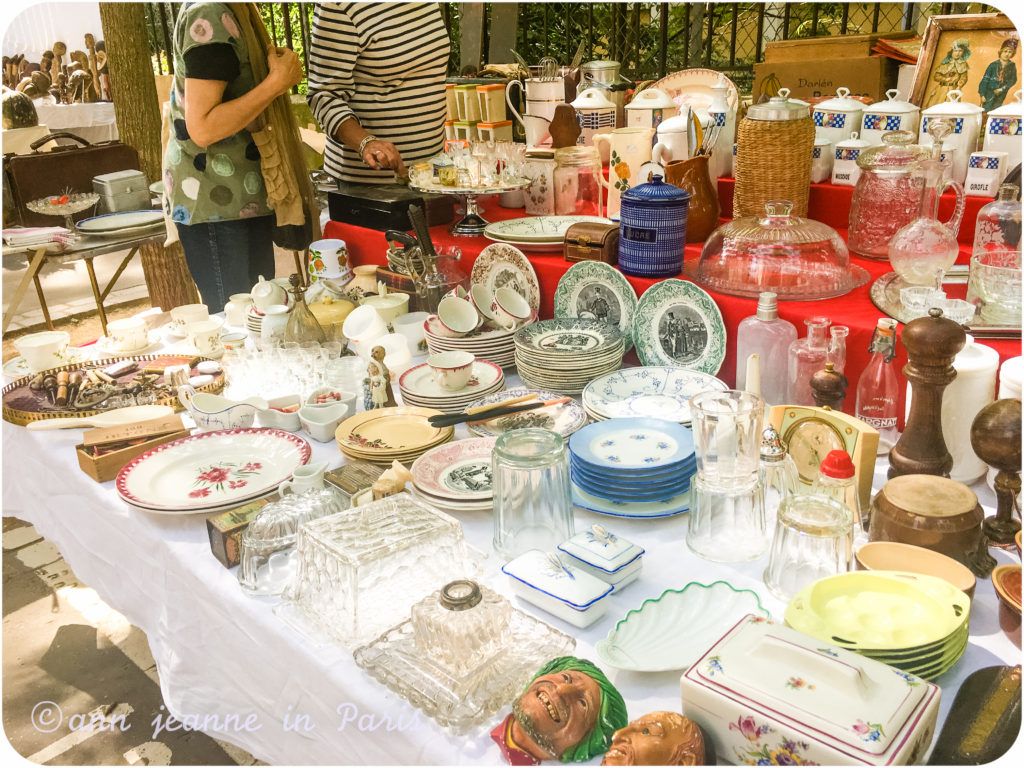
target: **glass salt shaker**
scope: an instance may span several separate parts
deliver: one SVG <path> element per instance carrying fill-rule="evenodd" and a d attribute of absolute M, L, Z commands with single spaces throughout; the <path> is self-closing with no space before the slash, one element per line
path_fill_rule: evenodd
<path fill-rule="evenodd" d="M 819 466 L 819 475 L 811 490 L 812 495 L 829 497 L 840 503 L 849 510 L 852 518 L 855 550 L 867 541 L 856 475 L 856 468 L 849 454 L 843 450 L 831 450 Z"/>
<path fill-rule="evenodd" d="M 769 426 L 763 430 L 760 449 L 760 464 L 759 468 L 760 482 L 763 491 L 766 522 L 766 528 L 774 529 L 777 509 L 784 499 L 796 493 L 798 486 L 798 473 L 794 462 L 776 429 Z"/>

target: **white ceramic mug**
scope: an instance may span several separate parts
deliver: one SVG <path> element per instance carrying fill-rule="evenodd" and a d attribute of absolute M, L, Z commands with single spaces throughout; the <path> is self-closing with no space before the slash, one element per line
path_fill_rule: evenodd
<path fill-rule="evenodd" d="M 67 349 L 70 342 L 70 337 L 68 333 L 63 331 L 45 331 L 24 336 L 14 341 L 14 346 L 21 355 L 32 372 L 37 372 L 65 364 Z"/>
<path fill-rule="evenodd" d="M 460 351 L 447 351 L 431 355 L 427 361 L 436 382 L 441 388 L 447 391 L 458 391 L 465 388 L 470 378 L 475 357 L 471 352 Z"/>
<path fill-rule="evenodd" d="M 512 330 L 528 322 L 533 314 L 528 301 L 512 288 L 506 286 L 497 290 L 491 305 L 491 312 L 500 325 L 507 330 Z"/>
<path fill-rule="evenodd" d="M 189 304 L 179 306 L 172 309 L 170 313 L 172 320 L 170 327 L 170 332 L 182 338 L 187 334 L 186 329 L 186 324 L 208 319 L 209 315 L 209 311 L 207 306 L 203 304 Z"/>
<path fill-rule="evenodd" d="M 148 333 L 145 319 L 140 317 L 133 317 L 108 322 L 107 327 L 107 336 L 111 350 L 118 352 L 132 352 L 148 346 Z"/>
<path fill-rule="evenodd" d="M 550 121 L 554 116 L 556 106 L 565 101 L 564 82 L 561 77 L 549 80 L 539 79 L 528 79 L 525 84 L 526 100 L 526 114 L 544 118 Z M 523 85 L 521 81 L 513 80 L 505 90 L 506 101 L 512 113 L 520 123 L 525 123 L 523 116 L 519 113 L 512 99 L 512 92 L 515 87 L 522 91 Z"/>
<path fill-rule="evenodd" d="M 322 279 L 331 279 L 340 277 L 349 271 L 347 245 L 345 241 L 338 239 L 322 239 L 309 244 L 309 265 L 310 281 L 315 282 Z"/>
<path fill-rule="evenodd" d="M 367 305 L 362 305 L 352 310 L 346 318 L 342 326 L 342 332 L 351 342 L 355 342 L 362 346 L 370 343 L 386 334 L 387 330 L 386 324 L 374 307 Z"/>
<path fill-rule="evenodd" d="M 186 328 L 191 341 L 200 355 L 216 359 L 220 358 L 224 352 L 224 348 L 220 340 L 220 332 L 224 321 L 220 318 L 209 318 L 197 322 L 189 323 Z"/>
<path fill-rule="evenodd" d="M 453 297 L 446 297 L 439 302 L 437 315 L 439 322 L 437 330 L 440 335 L 453 338 L 462 337 L 475 330 L 479 325 L 480 317 L 474 306 L 468 301 Z"/>
<path fill-rule="evenodd" d="M 413 312 L 401 316 L 395 319 L 393 326 L 395 333 L 403 335 L 406 339 L 411 355 L 416 356 L 427 353 L 427 348 L 424 325 L 431 315 L 427 312 Z"/>
<path fill-rule="evenodd" d="M 253 304 L 251 295 L 247 293 L 237 293 L 230 296 L 228 302 L 224 308 L 227 324 L 234 327 L 243 327 L 246 323 L 248 311 Z"/>

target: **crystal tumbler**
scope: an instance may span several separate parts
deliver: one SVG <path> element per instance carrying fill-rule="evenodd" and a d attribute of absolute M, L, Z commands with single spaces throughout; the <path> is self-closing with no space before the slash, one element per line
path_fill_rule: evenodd
<path fill-rule="evenodd" d="M 778 510 L 775 532 L 769 563 L 764 573 L 764 583 L 775 596 L 788 601 L 807 585 L 822 578 L 852 570 L 854 529 L 853 520 L 848 508 L 830 498 L 812 495 L 796 495 L 784 499 Z"/>
<path fill-rule="evenodd" d="M 695 475 L 691 480 L 691 506 L 686 541 L 689 548 L 701 558 L 716 562 L 744 562 L 759 558 L 767 551 L 770 543 L 767 527 L 762 487 L 756 474 L 744 485 L 734 484 L 727 486 L 713 485 Z"/>
<path fill-rule="evenodd" d="M 691 398 L 690 405 L 698 476 L 706 486 L 731 490 L 741 490 L 757 482 L 764 402 L 759 395 L 739 390 L 703 392 Z"/>
<path fill-rule="evenodd" d="M 494 499 L 494 549 L 504 558 L 511 559 L 530 549 L 552 550 L 574 534 L 574 520 L 572 507 L 568 451 L 562 436 L 546 429 L 520 429 L 507 432 L 499 437 L 495 444 L 492 456 Z"/>

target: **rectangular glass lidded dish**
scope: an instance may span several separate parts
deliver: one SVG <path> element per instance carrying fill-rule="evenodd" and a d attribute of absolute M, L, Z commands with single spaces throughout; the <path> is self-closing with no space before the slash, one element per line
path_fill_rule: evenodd
<path fill-rule="evenodd" d="M 303 524 L 298 531 L 296 574 L 276 611 L 281 618 L 317 642 L 339 642 L 351 648 L 364 644 L 408 617 L 413 603 L 453 579 L 472 577 L 478 568 L 468 554 L 459 521 L 419 501 L 405 492 Z"/>
<path fill-rule="evenodd" d="M 913 764 L 923 760 L 934 734 L 941 692 L 938 686 L 883 663 L 825 643 L 759 616 L 747 615 L 728 631 L 681 678 L 683 714 L 699 722 L 714 742 L 719 758 L 730 762 L 756 764 L 760 762 L 847 765 Z"/>

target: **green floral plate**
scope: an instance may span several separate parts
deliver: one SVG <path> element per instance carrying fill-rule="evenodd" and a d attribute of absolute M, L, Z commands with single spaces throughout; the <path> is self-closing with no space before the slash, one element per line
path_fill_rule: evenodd
<path fill-rule="evenodd" d="M 633 318 L 632 333 L 638 356 L 643 365 L 671 365 L 715 375 L 719 371 L 726 354 L 727 333 L 721 312 L 709 294 L 694 284 L 676 279 L 667 279 L 650 286 L 639 299 Z"/>

